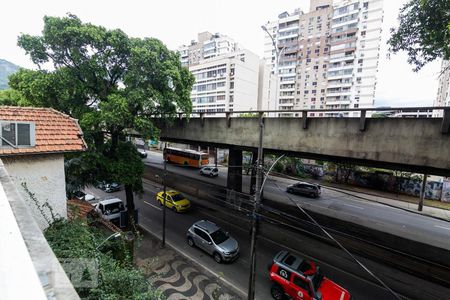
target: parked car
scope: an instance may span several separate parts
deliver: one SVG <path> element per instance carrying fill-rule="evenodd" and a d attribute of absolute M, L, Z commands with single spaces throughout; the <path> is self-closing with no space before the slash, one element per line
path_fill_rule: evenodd
<path fill-rule="evenodd" d="M 121 187 L 119 183 L 102 181 L 98 183 L 97 187 L 108 193 L 116 192 L 121 190 Z"/>
<path fill-rule="evenodd" d="M 144 149 L 137 149 L 138 153 L 141 158 L 147 158 L 148 154 L 147 153 Z"/>
<path fill-rule="evenodd" d="M 86 194 L 85 192 L 79 190 L 74 192 L 73 193 L 74 197 L 79 200 L 82 200 L 90 202 L 95 200 L 95 196 L 90 194 Z"/>
<path fill-rule="evenodd" d="M 350 300 L 351 296 L 348 291 L 323 275 L 319 267 L 313 262 L 306 260 L 287 251 L 280 251 L 269 266 L 269 276 L 272 283 L 271 292 L 273 299 L 280 300 L 288 298 L 291 299 L 314 300 Z"/>
<path fill-rule="evenodd" d="M 219 172 L 218 168 L 214 167 L 210 167 L 206 166 L 207 167 L 203 167 L 200 171 L 200 175 L 202 175 L 212 177 L 217 177 Z"/>
<path fill-rule="evenodd" d="M 238 242 L 225 231 L 212 222 L 207 220 L 201 220 L 193 224 L 189 229 L 187 233 L 187 241 L 190 247 L 196 246 L 211 255 L 217 263 L 226 262 L 230 262 L 236 259 L 239 255 L 239 249 Z"/>
<path fill-rule="evenodd" d="M 305 182 L 299 182 L 295 184 L 293 184 L 288 186 L 286 190 L 288 193 L 295 194 L 300 194 L 305 195 L 316 198 L 320 196 L 321 192 L 321 186 L 316 184 L 313 184 Z"/>
<path fill-rule="evenodd" d="M 111 198 L 107 199 L 101 200 L 95 205 L 95 210 L 105 219 L 113 222 L 119 220 L 122 212 L 126 211 L 126 209 L 121 199 L 117 198 Z"/>
<path fill-rule="evenodd" d="M 176 191 L 172 190 L 168 191 L 166 191 L 166 206 L 176 212 L 183 212 L 187 210 L 191 207 L 190 201 L 187 199 L 180 193 Z M 164 204 L 164 198 L 163 196 L 164 192 L 162 191 L 157 193 L 156 198 L 156 199 L 161 206 Z"/>

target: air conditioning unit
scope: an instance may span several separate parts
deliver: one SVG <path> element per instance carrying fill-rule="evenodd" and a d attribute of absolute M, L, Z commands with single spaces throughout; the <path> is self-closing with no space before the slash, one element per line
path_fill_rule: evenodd
<path fill-rule="evenodd" d="M 35 147 L 35 123 L 33 122 L 4 121 L 0 119 L 0 131 L 1 147 L 8 148 L 14 148 Z"/>

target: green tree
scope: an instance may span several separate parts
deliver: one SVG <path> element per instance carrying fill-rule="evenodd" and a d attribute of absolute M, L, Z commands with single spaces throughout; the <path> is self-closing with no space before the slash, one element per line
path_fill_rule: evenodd
<path fill-rule="evenodd" d="M 24 106 L 28 104 L 28 103 L 25 98 L 21 95 L 21 93 L 15 90 L 11 89 L 6 89 L 8 90 L 0 90 L 0 105 L 17 106 Z"/>
<path fill-rule="evenodd" d="M 187 69 L 181 66 L 178 54 L 170 50 L 159 40 L 152 38 L 131 38 L 119 29 L 111 30 L 88 23 L 84 23 L 74 15 L 63 17 L 44 17 L 44 28 L 41 36 L 19 35 L 18 45 L 26 51 L 39 70 L 22 70 L 10 77 L 10 86 L 19 92 L 34 106 L 52 107 L 79 120 L 90 150 L 80 155 L 67 157 L 66 168 L 70 174 L 66 178 L 74 180 L 71 184 L 75 186 L 85 185 L 101 180 L 111 180 L 124 183 L 128 212 L 134 211 L 133 192 L 142 191 L 142 180 L 143 164 L 132 144 L 126 141 L 126 131 L 133 130 L 139 132 L 145 139 L 158 135 L 158 128 L 151 118 L 157 115 L 169 120 L 174 118 L 178 110 L 190 114 L 192 107 L 189 94 L 195 79 Z M 51 71 L 45 69 L 50 63 L 54 65 Z"/>
<path fill-rule="evenodd" d="M 399 26 L 397 29 L 391 28 L 391 37 L 388 41 L 391 52 L 396 53 L 400 51 L 406 51 L 408 55 L 408 62 L 414 66 L 414 71 L 418 71 L 426 64 L 438 58 L 450 59 L 450 1 L 446 0 L 411 0 L 400 9 L 399 18 Z"/>

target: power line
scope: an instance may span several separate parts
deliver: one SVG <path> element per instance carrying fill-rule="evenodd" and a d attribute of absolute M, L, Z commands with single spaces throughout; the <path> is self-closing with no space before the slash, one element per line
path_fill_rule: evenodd
<path fill-rule="evenodd" d="M 273 182 L 277 189 L 283 193 L 288 199 L 290 201 L 302 212 L 318 227 L 319 227 L 324 234 L 333 241 L 345 252 L 363 269 L 370 275 L 374 278 L 398 300 L 402 300 L 402 298 L 396 294 L 393 290 L 360 261 L 349 251 L 324 228 L 309 214 L 303 209 L 303 207 L 294 200 L 283 190 L 279 186 L 274 180 Z"/>

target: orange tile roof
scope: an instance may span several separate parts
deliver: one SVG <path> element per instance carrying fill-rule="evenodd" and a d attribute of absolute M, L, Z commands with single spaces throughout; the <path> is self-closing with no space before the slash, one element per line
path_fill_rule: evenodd
<path fill-rule="evenodd" d="M 16 148 L 0 147 L 0 156 L 35 154 L 74 152 L 86 150 L 87 146 L 82 136 L 83 134 L 77 120 L 51 108 L 20 107 L 6 106 L 0 106 L 0 121 L 22 121 L 35 123 L 35 147 L 23 148 Z"/>

